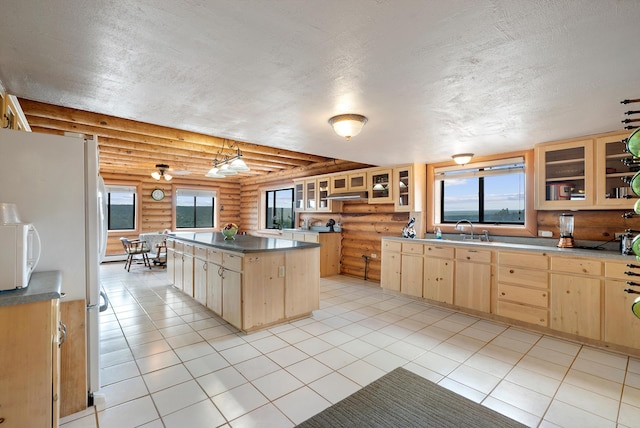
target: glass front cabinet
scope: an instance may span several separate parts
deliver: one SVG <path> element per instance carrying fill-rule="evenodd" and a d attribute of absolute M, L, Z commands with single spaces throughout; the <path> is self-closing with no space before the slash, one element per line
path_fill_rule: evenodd
<path fill-rule="evenodd" d="M 426 190 L 426 164 L 412 164 L 393 168 L 392 190 L 394 198 L 394 210 L 397 212 L 409 212 L 413 211 L 422 212 L 426 210 L 425 204 L 426 202 L 425 196 Z"/>
<path fill-rule="evenodd" d="M 631 191 L 629 181 L 640 168 L 640 166 L 625 161 L 633 159 L 632 155 L 626 152 L 626 145 L 623 140 L 631 133 L 626 131 L 598 135 L 589 139 L 539 144 L 535 148 L 535 208 L 543 210 L 581 209 L 631 209 L 637 197 Z"/>
<path fill-rule="evenodd" d="M 394 202 L 393 195 L 393 189 L 391 184 L 392 176 L 392 169 L 385 168 L 383 169 L 377 169 L 369 171 L 368 174 L 369 179 L 368 182 L 369 187 L 368 189 L 369 195 L 368 203 L 390 203 Z"/>

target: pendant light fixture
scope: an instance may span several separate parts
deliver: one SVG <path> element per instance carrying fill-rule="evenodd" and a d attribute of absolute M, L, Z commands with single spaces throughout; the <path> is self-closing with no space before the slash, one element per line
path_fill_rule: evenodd
<path fill-rule="evenodd" d="M 205 177 L 214 178 L 223 178 L 243 172 L 251 171 L 242 158 L 243 155 L 240 149 L 235 142 L 228 142 L 227 140 L 223 140 L 222 146 L 216 155 L 213 161 L 213 167 L 205 175 Z M 224 148 L 235 150 L 235 155 L 224 154 Z"/>
<path fill-rule="evenodd" d="M 452 158 L 456 164 L 461 165 L 465 165 L 470 162 L 474 155 L 473 153 L 464 153 L 460 154 L 457 154 L 452 156 Z"/>
<path fill-rule="evenodd" d="M 342 114 L 330 118 L 328 122 L 333 128 L 336 134 L 345 138 L 348 142 L 351 137 L 358 135 L 368 120 L 365 116 L 357 114 Z"/>
<path fill-rule="evenodd" d="M 169 169 L 169 165 L 163 164 L 156 164 L 157 171 L 152 172 L 151 175 L 155 180 L 159 180 L 163 177 L 166 181 L 170 181 L 173 177 L 169 174 L 165 172 Z"/>

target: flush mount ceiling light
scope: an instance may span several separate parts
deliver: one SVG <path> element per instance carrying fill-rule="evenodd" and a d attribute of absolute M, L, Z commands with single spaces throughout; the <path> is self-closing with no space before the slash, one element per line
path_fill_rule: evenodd
<path fill-rule="evenodd" d="M 348 141 L 352 137 L 358 135 L 368 120 L 365 116 L 357 114 L 343 114 L 332 117 L 327 121 L 333 128 L 337 135 L 344 137 Z"/>
<path fill-rule="evenodd" d="M 169 169 L 169 165 L 163 164 L 156 164 L 157 171 L 152 172 L 151 175 L 154 179 L 159 180 L 163 177 L 166 181 L 170 181 L 173 177 L 169 174 L 165 172 Z"/>
<path fill-rule="evenodd" d="M 461 154 L 457 154 L 452 156 L 452 158 L 455 162 L 456 163 L 460 165 L 464 165 L 470 162 L 470 161 L 474 155 L 473 153 L 463 153 Z"/>
<path fill-rule="evenodd" d="M 214 178 L 224 178 L 228 176 L 234 175 L 240 172 L 247 172 L 251 170 L 242 159 L 242 153 L 236 142 L 224 140 L 222 146 L 218 151 L 213 161 L 213 167 L 205 175 L 205 177 Z M 224 153 L 225 148 L 236 151 L 234 155 Z"/>

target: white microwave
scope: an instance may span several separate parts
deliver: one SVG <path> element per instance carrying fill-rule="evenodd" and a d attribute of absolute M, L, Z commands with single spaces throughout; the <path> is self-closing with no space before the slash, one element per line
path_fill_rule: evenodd
<path fill-rule="evenodd" d="M 0 248 L 2 248 L 2 256 L 0 256 L 0 291 L 23 288 L 28 286 L 31 274 L 34 270 L 40 258 L 41 244 L 39 236 L 33 224 L 18 223 L 16 224 L 0 224 Z"/>

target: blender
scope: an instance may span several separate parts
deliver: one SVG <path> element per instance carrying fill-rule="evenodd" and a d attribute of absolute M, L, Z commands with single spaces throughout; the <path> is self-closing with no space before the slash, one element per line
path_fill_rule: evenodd
<path fill-rule="evenodd" d="M 574 218 L 573 214 L 564 213 L 560 215 L 559 220 L 560 238 L 557 247 L 564 248 L 570 248 L 574 247 L 573 230 L 574 232 Z"/>

